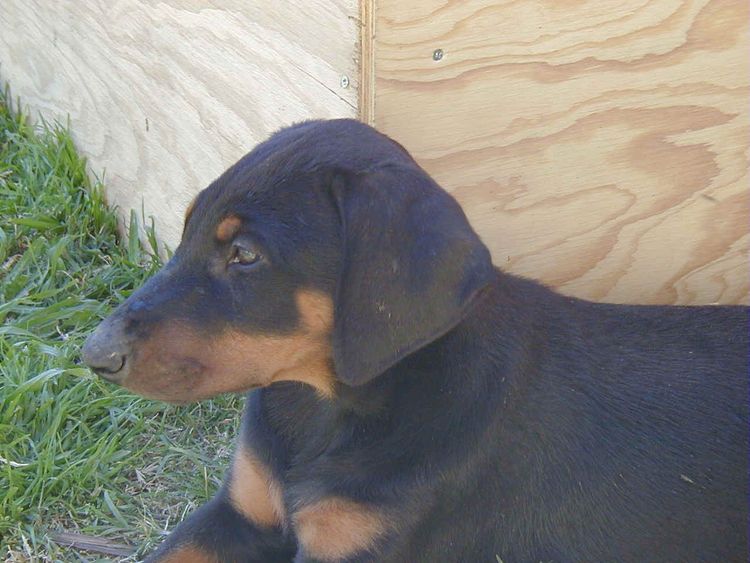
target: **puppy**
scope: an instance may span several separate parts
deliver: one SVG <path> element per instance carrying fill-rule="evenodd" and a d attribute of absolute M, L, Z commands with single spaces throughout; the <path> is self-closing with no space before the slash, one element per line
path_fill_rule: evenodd
<path fill-rule="evenodd" d="M 455 201 L 424 172 L 400 145 L 355 120 L 309 121 L 280 131 L 243 158 L 200 194 L 187 215 L 182 241 L 170 262 L 101 324 L 83 348 L 84 361 L 103 377 L 148 397 L 173 402 L 193 401 L 229 392 L 249 392 L 233 462 L 216 497 L 181 523 L 149 561 L 211 562 L 284 561 L 608 562 L 727 562 L 748 560 L 748 307 L 681 307 L 598 304 L 559 295 L 539 284 L 501 272 Z"/>

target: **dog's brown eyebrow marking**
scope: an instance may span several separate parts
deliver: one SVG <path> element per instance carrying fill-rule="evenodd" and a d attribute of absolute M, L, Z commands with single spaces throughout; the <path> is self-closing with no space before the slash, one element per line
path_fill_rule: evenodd
<path fill-rule="evenodd" d="M 256 525 L 267 528 L 280 526 L 284 518 L 284 509 L 281 488 L 268 469 L 253 454 L 244 444 L 239 444 L 233 458 L 229 488 L 229 495 L 231 503 L 238 512 Z"/>
<path fill-rule="evenodd" d="M 229 215 L 222 220 L 217 227 L 216 232 L 216 239 L 221 242 L 227 242 L 237 233 L 241 225 L 241 219 L 235 215 Z"/>
<path fill-rule="evenodd" d="M 329 497 L 300 509 L 293 516 L 294 527 L 300 543 L 304 547 L 306 554 L 322 561 L 335 561 L 349 557 L 360 551 L 372 548 L 376 540 L 388 530 L 387 520 L 384 514 L 374 507 L 365 505 L 352 500 L 336 497 Z"/>

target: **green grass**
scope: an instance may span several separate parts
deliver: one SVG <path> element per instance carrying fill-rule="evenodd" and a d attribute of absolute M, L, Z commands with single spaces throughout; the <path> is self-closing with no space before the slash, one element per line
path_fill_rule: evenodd
<path fill-rule="evenodd" d="M 139 548 L 139 555 L 159 541 L 164 530 L 211 496 L 222 478 L 238 421 L 241 398 L 227 397 L 186 407 L 176 407 L 139 398 L 98 379 L 79 363 L 80 348 L 89 331 L 161 265 L 153 252 L 157 245 L 151 228 L 146 249 L 136 236 L 119 237 L 114 212 L 106 207 L 100 182 L 90 182 L 85 161 L 77 154 L 68 131 L 58 126 L 32 127 L 22 113 L 14 112 L 7 95 L 0 97 L 0 558 L 9 561 L 39 561 L 118 560 L 58 545 L 49 535 L 62 531 L 92 535 Z"/>

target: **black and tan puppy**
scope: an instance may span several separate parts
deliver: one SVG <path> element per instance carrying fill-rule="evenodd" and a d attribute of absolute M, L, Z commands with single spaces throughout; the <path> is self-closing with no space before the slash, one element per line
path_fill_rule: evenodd
<path fill-rule="evenodd" d="M 170 262 L 97 329 L 83 349 L 86 362 L 104 377 L 148 397 L 174 402 L 194 401 L 227 392 L 250 391 L 234 459 L 219 494 L 179 526 L 150 560 L 178 562 L 312 561 L 477 562 L 715 562 L 748 561 L 748 307 L 667 307 L 596 304 L 559 295 L 538 284 L 499 272 L 459 207 L 398 144 L 357 121 L 311 121 L 280 131 L 241 160 L 198 196 L 187 216 L 182 242 Z"/>

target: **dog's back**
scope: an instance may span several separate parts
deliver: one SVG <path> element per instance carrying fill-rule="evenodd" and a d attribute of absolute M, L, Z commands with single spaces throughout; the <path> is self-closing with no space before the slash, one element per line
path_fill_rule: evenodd
<path fill-rule="evenodd" d="M 516 335 L 509 321 L 501 322 L 494 337 L 499 356 L 497 378 L 506 382 L 497 389 L 497 408 L 487 440 L 475 460 L 478 465 L 446 488 L 474 492 L 455 501 L 455 510 L 441 531 L 424 529 L 432 537 L 445 535 L 434 556 L 455 550 L 456 560 L 475 560 L 478 551 L 489 561 L 498 556 L 505 561 L 747 561 L 748 483 L 748 307 L 672 307 L 596 304 L 559 296 L 533 283 L 502 275 L 510 299 L 500 299 L 480 312 L 483 324 L 511 316 L 517 320 Z M 472 547 L 462 545 L 461 537 L 482 537 Z M 505 371 L 511 357 L 516 371 Z M 481 412 L 481 401 L 467 407 Z M 429 525 L 440 526 L 440 518 Z"/>

